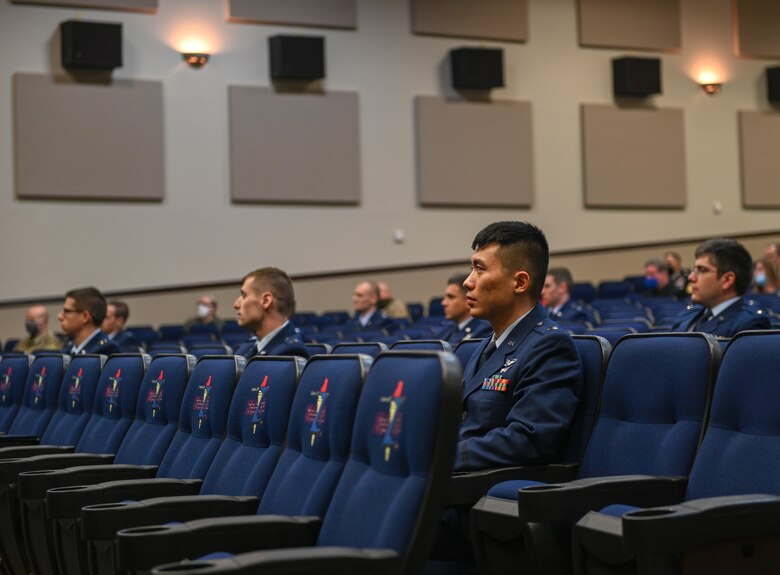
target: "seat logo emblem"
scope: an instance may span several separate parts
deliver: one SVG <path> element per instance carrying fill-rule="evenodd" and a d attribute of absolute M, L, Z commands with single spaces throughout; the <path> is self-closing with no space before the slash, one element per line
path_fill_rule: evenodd
<path fill-rule="evenodd" d="M 151 408 L 152 412 L 151 416 L 153 420 L 161 408 L 164 394 L 164 385 L 165 381 L 164 376 L 164 370 L 161 370 L 157 378 L 151 381 L 152 386 L 147 397 L 147 403 L 151 404 Z"/>
<path fill-rule="evenodd" d="M 198 411 L 198 429 L 201 429 L 203 420 L 207 418 L 210 404 L 210 399 L 212 387 L 212 377 L 210 374 L 205 385 L 200 388 L 204 390 L 202 396 L 196 397 L 194 409 Z"/>
<path fill-rule="evenodd" d="M 311 392 L 311 395 L 316 395 L 316 403 L 308 405 L 305 419 L 306 423 L 311 423 L 310 431 L 311 435 L 311 446 L 313 446 L 317 437 L 322 434 L 322 430 L 325 422 L 326 410 L 326 403 L 329 396 L 328 387 L 328 378 L 325 378 L 320 390 L 316 392 Z"/>
<path fill-rule="evenodd" d="M 11 386 L 12 367 L 9 366 L 6 374 L 0 375 L 0 402 L 4 403 L 7 401 Z"/>
<path fill-rule="evenodd" d="M 391 396 L 379 398 L 382 403 L 389 403 L 387 411 L 382 411 L 376 414 L 373 430 L 374 434 L 383 436 L 382 444 L 384 448 L 384 457 L 385 461 L 389 461 L 392 451 L 398 448 L 398 437 L 402 431 L 403 421 L 403 414 L 400 408 L 403 404 L 405 400 L 403 393 L 404 382 L 399 380 L 394 391 Z"/>
<path fill-rule="evenodd" d="M 110 385 L 107 385 L 105 391 L 105 397 L 108 398 L 108 410 L 110 414 L 117 405 L 120 389 L 121 379 L 121 368 L 118 368 L 116 373 L 113 377 L 109 377 Z"/>
<path fill-rule="evenodd" d="M 33 390 L 34 398 L 33 403 L 36 404 L 41 400 L 44 392 L 45 376 L 46 372 L 46 368 L 45 366 L 41 369 L 40 373 L 36 374 L 32 389 Z"/>
<path fill-rule="evenodd" d="M 71 408 L 75 408 L 79 401 L 81 390 L 81 381 L 83 374 L 83 368 L 79 368 L 78 373 L 72 378 L 73 380 L 69 388 L 69 395 L 71 402 Z"/>
<path fill-rule="evenodd" d="M 249 392 L 256 392 L 256 398 L 250 398 L 247 404 L 245 412 L 247 415 L 251 415 L 252 433 L 256 435 L 257 426 L 263 424 L 263 417 L 266 411 L 267 393 L 270 389 L 268 383 L 269 377 L 266 373 L 259 387 L 252 388 Z"/>

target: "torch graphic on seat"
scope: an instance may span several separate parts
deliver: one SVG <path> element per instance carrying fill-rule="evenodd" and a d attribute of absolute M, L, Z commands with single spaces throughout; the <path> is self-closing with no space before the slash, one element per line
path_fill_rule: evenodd
<path fill-rule="evenodd" d="M 198 427 L 200 429 L 202 425 L 202 420 L 204 416 L 207 409 L 207 399 L 210 389 L 212 381 L 212 377 L 210 374 L 206 383 L 198 416 L 199 416 Z"/>
<path fill-rule="evenodd" d="M 34 404 L 37 404 L 42 396 L 44 387 L 44 382 L 46 370 L 46 367 L 44 366 L 39 374 L 37 374 L 37 380 L 35 385 Z"/>
<path fill-rule="evenodd" d="M 329 394 L 327 393 L 328 385 L 328 378 L 325 378 L 323 383 L 317 396 L 316 412 L 314 418 L 311 428 L 311 446 L 313 446 L 317 435 L 320 432 L 319 421 L 320 414 Z"/>
<path fill-rule="evenodd" d="M 80 380 L 83 374 L 83 368 L 79 368 L 79 370 L 76 376 L 74 376 L 74 382 L 71 393 L 71 407 L 74 409 L 78 401 L 78 397 L 80 382 Z"/>
<path fill-rule="evenodd" d="M 403 381 L 398 381 L 396 388 L 391 398 L 388 413 L 388 421 L 387 428 L 383 442 L 385 449 L 385 461 L 389 461 L 392 448 L 394 444 L 393 435 L 393 430 L 398 410 L 404 399 L 402 396 L 403 390 Z"/>
<path fill-rule="evenodd" d="M 253 434 L 257 433 L 256 432 L 257 424 L 260 422 L 261 418 L 260 416 L 263 397 L 267 390 L 268 378 L 268 374 L 266 374 L 258 390 L 255 410 L 253 414 L 252 420 L 253 424 Z"/>
<path fill-rule="evenodd" d="M 164 380 L 164 370 L 161 370 L 157 380 L 152 381 L 155 384 L 154 397 L 152 404 L 152 418 L 154 418 L 158 409 L 160 408 L 160 395 L 161 385 Z"/>
<path fill-rule="evenodd" d="M 110 394 L 109 405 L 109 412 L 111 412 L 116 402 L 117 397 L 118 393 L 118 385 L 121 378 L 121 368 L 117 370 L 117 371 L 114 377 L 110 378 L 112 382 L 112 386 Z"/>
<path fill-rule="evenodd" d="M 7 399 L 8 393 L 10 389 L 10 382 L 12 374 L 12 368 L 13 367 L 9 366 L 6 374 L 2 376 L 3 380 L 2 384 L 0 384 L 0 388 L 2 391 L 2 396 L 0 399 L 4 404 Z"/>

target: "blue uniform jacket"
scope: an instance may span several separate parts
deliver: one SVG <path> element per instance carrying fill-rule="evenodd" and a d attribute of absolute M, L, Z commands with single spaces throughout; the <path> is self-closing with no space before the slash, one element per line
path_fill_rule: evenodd
<path fill-rule="evenodd" d="M 256 350 L 257 340 L 255 336 L 249 341 L 241 345 L 234 353 L 245 357 L 248 359 L 257 355 L 289 355 L 302 357 L 308 359 L 310 354 L 301 337 L 296 331 L 294 326 L 291 321 L 278 333 L 272 338 L 263 350 L 258 353 Z"/>
<path fill-rule="evenodd" d="M 549 317 L 557 322 L 588 322 L 594 326 L 598 324 L 593 313 L 585 307 L 569 299 L 557 312 L 550 312 Z"/>
<path fill-rule="evenodd" d="M 111 340 L 121 347 L 126 346 L 138 346 L 139 344 L 132 331 L 128 330 L 122 330 L 116 333 L 116 334 Z"/>
<path fill-rule="evenodd" d="M 721 337 L 730 338 L 740 331 L 771 328 L 768 316 L 760 314 L 760 310 L 749 307 L 743 298 L 739 299 L 721 313 L 698 326 L 696 331 L 708 333 Z M 678 315 L 672 327 L 672 331 L 679 332 L 690 331 L 691 326 L 706 311 L 703 306 L 696 304 L 688 307 Z"/>
<path fill-rule="evenodd" d="M 448 326 L 439 331 L 437 338 L 451 343 L 453 347 L 466 338 L 481 338 L 489 336 L 492 332 L 492 327 L 488 322 L 473 317 L 466 326 L 462 330 L 458 328 L 457 324 L 453 326 Z"/>
<path fill-rule="evenodd" d="M 97 354 L 110 355 L 116 353 L 121 353 L 121 348 L 114 341 L 110 340 L 106 334 L 100 329 L 96 335 L 90 340 L 86 346 L 80 353 L 83 354 Z M 63 346 L 63 353 L 67 354 L 71 354 L 75 346 L 72 340 L 70 340 Z"/>
<path fill-rule="evenodd" d="M 369 319 L 365 326 L 362 326 L 358 317 L 348 322 L 346 326 L 348 330 L 354 331 L 375 330 L 379 330 L 384 329 L 390 332 L 394 331 L 397 326 L 393 319 L 387 316 L 385 313 L 378 309 L 376 309 Z"/>
<path fill-rule="evenodd" d="M 538 303 L 514 329 L 484 365 L 477 371 L 477 363 L 489 340 L 474 352 L 464 371 L 463 414 L 455 466 L 459 471 L 505 466 L 536 464 L 552 461 L 558 453 L 577 408 L 582 384 L 582 364 L 571 336 L 546 317 L 544 308 Z"/>

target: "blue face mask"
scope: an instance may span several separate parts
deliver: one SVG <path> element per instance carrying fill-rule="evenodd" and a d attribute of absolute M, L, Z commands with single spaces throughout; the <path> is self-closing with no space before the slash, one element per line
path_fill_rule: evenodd
<path fill-rule="evenodd" d="M 658 279 L 654 277 L 646 277 L 645 280 L 645 287 L 650 290 L 653 290 L 657 288 L 659 284 Z"/>
<path fill-rule="evenodd" d="M 765 273 L 756 273 L 754 276 L 754 282 L 758 285 L 763 287 L 766 283 L 766 277 Z"/>

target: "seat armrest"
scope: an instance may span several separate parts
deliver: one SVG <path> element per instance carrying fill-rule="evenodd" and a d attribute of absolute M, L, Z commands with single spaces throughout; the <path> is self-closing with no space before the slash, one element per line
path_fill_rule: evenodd
<path fill-rule="evenodd" d="M 61 469 L 51 469 L 21 472 L 18 477 L 18 491 L 21 499 L 44 499 L 48 490 L 59 487 L 100 483 L 113 480 L 128 479 L 138 479 L 154 477 L 157 467 L 152 465 L 142 466 L 119 464 L 112 464 L 108 465 L 80 466 Z"/>
<path fill-rule="evenodd" d="M 663 555 L 682 552 L 702 545 L 730 540 L 780 535 L 780 497 L 772 495 L 751 494 L 708 498 L 690 501 L 677 505 L 643 509 L 624 514 L 622 522 L 626 550 L 638 555 L 653 554 Z"/>
<path fill-rule="evenodd" d="M 450 486 L 446 505 L 455 506 L 472 506 L 495 485 L 502 482 L 512 480 L 530 480 L 551 483 L 557 483 L 569 481 L 575 478 L 578 464 L 574 463 L 564 463 L 547 465 L 500 468 L 469 472 L 455 472 L 451 477 Z"/>
<path fill-rule="evenodd" d="M 4 447 L 0 448 L 0 460 L 14 458 L 31 457 L 39 455 L 73 453 L 75 448 L 74 446 L 40 445 L 17 445 L 19 446 Z"/>
<path fill-rule="evenodd" d="M 114 540 L 118 531 L 132 527 L 151 525 L 175 521 L 183 522 L 201 518 L 243 515 L 248 515 L 256 512 L 259 502 L 259 498 L 251 496 L 196 495 L 183 498 L 171 497 L 156 498 L 140 501 L 107 503 L 87 506 L 82 509 L 81 514 L 82 537 L 87 540 L 97 541 Z"/>
<path fill-rule="evenodd" d="M 646 507 L 678 503 L 682 500 L 687 483 L 687 478 L 676 476 L 655 476 L 631 475 L 581 479 L 567 483 L 529 486 L 518 491 L 518 511 L 520 519 L 526 522 L 540 522 L 574 524 L 589 511 L 596 511 L 610 504 L 622 504 Z"/>
<path fill-rule="evenodd" d="M 81 517 L 81 509 L 86 506 L 121 501 L 131 499 L 136 500 L 151 497 L 150 493 L 156 496 L 196 495 L 199 491 L 203 480 L 197 479 L 179 479 L 154 478 L 132 480 L 114 481 L 93 485 L 82 485 L 49 489 L 46 496 L 47 513 L 49 518 L 58 520 L 77 519 Z"/>
<path fill-rule="evenodd" d="M 312 548 L 296 548 L 254 552 L 223 559 L 210 560 L 206 559 L 191 562 L 186 565 L 178 564 L 162 565 L 152 571 L 156 574 L 170 573 L 185 574 L 203 573 L 203 567 L 210 566 L 209 573 L 231 572 L 256 572 L 271 575 L 278 575 L 295 572 L 314 573 L 325 575 L 340 575 L 344 573 L 370 573 L 374 575 L 393 575 L 401 572 L 401 562 L 396 552 L 389 549 L 366 549 L 339 547 L 316 547 Z"/>
<path fill-rule="evenodd" d="M 27 445 L 38 445 L 40 441 L 40 436 L 24 435 L 0 435 L 0 448 Z"/>
<path fill-rule="evenodd" d="M 117 534 L 117 552 L 118 564 L 123 572 L 146 568 L 151 565 L 174 561 L 184 558 L 195 559 L 208 553 L 219 552 L 242 553 L 256 550 L 295 547 L 309 547 L 316 543 L 321 521 L 318 517 L 297 516 L 249 515 L 250 516 L 206 519 L 197 520 L 182 524 L 150 526 L 123 530 Z"/>
<path fill-rule="evenodd" d="M 110 464 L 114 458 L 114 454 L 89 454 L 69 453 L 71 454 L 43 455 L 27 458 L 9 459 L 0 461 L 0 485 L 16 484 L 19 473 L 26 471 L 53 469 L 84 465 L 91 465 Z"/>

